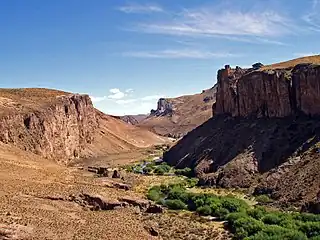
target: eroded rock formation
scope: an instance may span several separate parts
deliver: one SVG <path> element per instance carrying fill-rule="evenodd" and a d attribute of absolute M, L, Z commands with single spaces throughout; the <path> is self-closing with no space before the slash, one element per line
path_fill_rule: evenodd
<path fill-rule="evenodd" d="M 24 150 L 29 151 L 43 156 L 47 158 L 67 159 L 73 159 L 79 157 L 86 145 L 93 140 L 93 135 L 98 126 L 98 122 L 96 117 L 95 110 L 88 95 L 69 95 L 67 96 L 58 96 L 53 103 L 42 109 L 27 113 L 14 113 L 0 117 L 0 141 L 5 143 L 14 145 Z"/>
<path fill-rule="evenodd" d="M 218 84 L 216 108 L 216 114 L 230 114 L 233 116 L 241 116 L 245 117 L 249 116 L 264 117 L 283 117 L 303 113 L 309 115 L 315 115 L 320 114 L 320 66 L 309 64 L 300 64 L 291 69 L 260 70 L 256 71 L 239 69 L 231 69 L 227 64 L 224 69 L 218 71 Z"/>

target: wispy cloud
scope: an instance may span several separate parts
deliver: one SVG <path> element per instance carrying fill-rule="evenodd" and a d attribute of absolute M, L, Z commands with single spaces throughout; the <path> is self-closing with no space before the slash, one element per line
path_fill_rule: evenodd
<path fill-rule="evenodd" d="M 320 9 L 320 1 L 318 0 L 312 0 L 311 9 L 312 10 L 309 10 L 307 14 L 302 17 L 302 18 L 309 26 L 309 30 L 316 31 L 316 32 L 320 32 L 320 17 L 319 13 Z"/>
<path fill-rule="evenodd" d="M 218 52 L 204 51 L 188 49 L 181 49 L 179 50 L 174 50 L 152 51 L 142 51 L 126 52 L 122 54 L 125 56 L 141 58 L 154 58 L 175 59 L 188 58 L 191 59 L 204 59 L 217 58 L 232 57 L 236 57 L 240 55 L 229 53 Z"/>
<path fill-rule="evenodd" d="M 186 9 L 176 15 L 178 16 L 162 22 L 144 23 L 140 23 L 138 26 L 139 30 L 148 33 L 174 35 L 199 36 L 244 36 L 271 37 L 280 35 L 289 31 L 290 21 L 280 14 L 273 11 L 268 11 L 256 13 L 255 12 L 227 11 L 222 11 L 212 8 L 213 9 L 204 8 L 202 9 Z"/>
<path fill-rule="evenodd" d="M 162 7 L 158 5 L 154 4 L 147 4 L 143 5 L 134 3 L 119 7 L 118 10 L 119 10 L 126 13 L 153 13 L 157 12 L 159 13 L 164 11 Z"/>

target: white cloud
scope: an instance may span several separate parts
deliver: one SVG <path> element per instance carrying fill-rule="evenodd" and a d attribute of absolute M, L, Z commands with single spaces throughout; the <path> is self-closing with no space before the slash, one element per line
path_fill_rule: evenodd
<path fill-rule="evenodd" d="M 127 4 L 129 5 L 122 6 L 117 9 L 119 10 L 126 13 L 154 13 L 158 12 L 159 13 L 164 11 L 162 7 L 158 5 L 154 4 L 147 4 L 143 5 L 137 4 Z"/>
<path fill-rule="evenodd" d="M 158 58 L 177 59 L 183 58 L 198 59 L 205 59 L 216 58 L 233 57 L 240 56 L 236 54 L 217 52 L 203 51 L 188 49 L 181 49 L 179 50 L 170 50 L 156 51 L 150 52 L 146 51 L 126 52 L 122 54 L 125 56 L 141 58 Z"/>
<path fill-rule="evenodd" d="M 93 103 L 99 102 L 103 101 L 107 99 L 107 96 L 99 97 L 90 96 L 91 99 Z"/>
<path fill-rule="evenodd" d="M 309 26 L 309 30 L 316 31 L 316 32 L 320 32 L 320 17 L 319 13 L 320 11 L 320 7 L 319 0 L 313 0 L 312 3 L 311 10 L 308 10 L 308 13 L 302 17 L 302 21 L 303 19 Z"/>
<path fill-rule="evenodd" d="M 110 99 L 120 99 L 125 97 L 127 95 L 121 91 L 119 90 L 121 89 L 115 88 L 109 90 L 112 94 L 107 97 Z"/>
<path fill-rule="evenodd" d="M 273 11 L 255 12 L 248 12 L 234 11 L 230 10 L 226 11 L 220 9 L 210 8 L 201 8 L 199 9 L 186 9 L 166 21 L 147 23 L 142 23 L 138 25 L 138 30 L 148 33 L 187 36 L 201 36 L 210 37 L 215 36 L 219 37 L 224 36 L 242 36 L 265 37 L 272 37 L 281 35 L 287 33 L 290 29 L 291 21 L 280 14 Z"/>

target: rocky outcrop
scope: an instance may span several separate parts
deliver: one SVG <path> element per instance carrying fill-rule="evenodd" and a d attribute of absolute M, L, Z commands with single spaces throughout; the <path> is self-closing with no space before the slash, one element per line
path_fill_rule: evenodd
<path fill-rule="evenodd" d="M 218 71 L 218 84 L 216 108 L 216 114 L 230 114 L 233 116 L 241 116 L 245 117 L 249 116 L 264 117 L 283 117 L 291 115 L 295 115 L 301 113 L 309 115 L 315 115 L 320 114 L 320 66 L 309 64 L 299 64 L 293 68 L 272 70 L 257 70 L 259 71 L 246 70 L 239 68 L 231 69 L 227 64 L 224 69 Z"/>
<path fill-rule="evenodd" d="M 160 98 L 158 101 L 157 105 L 157 109 L 155 110 L 151 110 L 151 116 L 159 116 L 172 115 L 173 111 L 173 107 L 171 102 L 164 98 Z"/>
<path fill-rule="evenodd" d="M 282 69 L 261 68 L 257 70 L 236 68 L 232 70 L 228 65 L 218 72 L 217 100 L 213 107 L 214 117 L 190 132 L 165 154 L 163 160 L 179 168 L 192 168 L 196 177 L 200 178 L 200 184 L 230 188 L 247 188 L 253 191 L 269 195 L 283 204 L 296 203 L 314 212 L 318 211 L 318 200 L 315 201 L 320 185 L 319 165 L 320 127 L 319 119 L 320 111 L 320 65 L 300 64 L 293 67 Z"/>
<path fill-rule="evenodd" d="M 14 113 L 0 117 L 0 141 L 9 144 L 16 146 L 24 150 L 29 151 L 47 158 L 55 158 L 58 160 L 68 160 L 80 157 L 86 145 L 92 142 L 94 133 L 98 126 L 98 122 L 96 117 L 95 110 L 88 95 L 68 95 L 57 97 L 53 103 L 44 107 L 40 110 L 36 110 L 28 113 Z"/>

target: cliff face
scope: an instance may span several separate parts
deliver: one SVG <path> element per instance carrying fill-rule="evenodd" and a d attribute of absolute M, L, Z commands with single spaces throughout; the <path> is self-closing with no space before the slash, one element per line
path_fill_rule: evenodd
<path fill-rule="evenodd" d="M 152 145 L 164 143 L 166 140 L 150 132 L 134 126 L 126 124 L 118 118 L 104 114 L 95 109 L 88 95 L 72 94 L 55 90 L 43 89 L 0 89 L 0 141 L 6 144 L 15 146 L 23 150 L 28 151 L 59 162 L 68 163 L 76 158 L 95 157 L 101 157 L 112 154 L 131 151 L 134 149 L 148 147 Z"/>
<path fill-rule="evenodd" d="M 58 96 L 54 102 L 41 110 L 37 110 L 33 112 L 25 113 L 11 113 L 10 115 L 2 116 L 0 120 L 0 141 L 5 143 L 14 145 L 24 150 L 32 152 L 43 156 L 47 158 L 57 158 L 58 160 L 71 159 L 81 156 L 86 145 L 92 142 L 94 133 L 98 126 L 98 122 L 96 118 L 95 110 L 88 95 L 69 95 L 67 96 Z"/>
<path fill-rule="evenodd" d="M 319 161 L 320 147 L 320 126 L 319 122 L 320 108 L 320 65 L 306 64 L 297 65 L 279 69 L 262 67 L 258 70 L 237 68 L 233 70 L 228 66 L 218 72 L 217 100 L 213 107 L 214 117 L 189 133 L 166 153 L 164 155 L 164 160 L 178 168 L 191 167 L 202 184 L 224 187 L 235 187 L 248 188 L 262 194 L 269 194 L 283 204 L 289 202 L 303 204 L 309 201 L 314 201 L 320 189 Z"/>
<path fill-rule="evenodd" d="M 320 65 L 300 64 L 291 69 L 249 71 L 240 69 L 231 69 L 227 66 L 218 72 L 218 85 L 216 109 L 216 114 L 222 114 L 226 113 L 235 116 L 278 117 L 283 117 L 300 113 L 311 115 L 315 115 L 320 113 Z"/>

